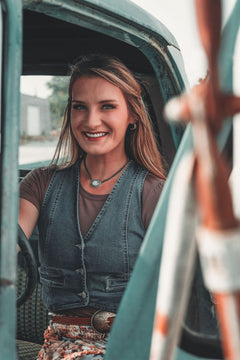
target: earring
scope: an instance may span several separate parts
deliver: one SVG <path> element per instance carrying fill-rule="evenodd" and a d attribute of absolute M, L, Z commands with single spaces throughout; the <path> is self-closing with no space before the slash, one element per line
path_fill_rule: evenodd
<path fill-rule="evenodd" d="M 137 124 L 135 123 L 133 124 L 129 124 L 129 130 L 131 131 L 135 131 L 137 127 Z"/>

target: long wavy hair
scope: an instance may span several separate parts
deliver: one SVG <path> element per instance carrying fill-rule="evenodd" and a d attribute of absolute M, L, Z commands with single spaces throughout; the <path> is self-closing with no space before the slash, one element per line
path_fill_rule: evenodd
<path fill-rule="evenodd" d="M 71 67 L 70 80 L 68 90 L 68 101 L 65 109 L 63 122 L 58 143 L 56 149 L 53 159 L 50 165 L 59 168 L 65 168 L 70 166 L 78 160 L 82 158 L 86 155 L 82 148 L 80 147 L 73 134 L 71 124 L 72 88 L 77 79 L 83 76 L 95 76 L 103 78 L 119 88 L 122 92 L 126 100 L 129 111 L 137 123 L 135 131 L 128 127 L 125 137 L 125 150 L 128 158 L 134 160 L 144 168 L 148 169 L 152 173 L 161 178 L 165 177 L 161 156 L 157 147 L 150 120 L 141 97 L 141 87 L 130 71 L 119 59 L 105 55 L 96 54 L 92 54 L 83 57 L 79 60 Z"/>

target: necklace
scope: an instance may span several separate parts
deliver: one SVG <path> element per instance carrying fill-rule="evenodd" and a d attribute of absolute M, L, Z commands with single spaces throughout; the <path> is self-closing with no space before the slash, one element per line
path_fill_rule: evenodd
<path fill-rule="evenodd" d="M 97 188 L 103 183 L 111 179 L 123 170 L 126 165 L 128 164 L 129 160 L 129 158 L 127 161 L 120 169 L 111 176 L 108 178 L 101 181 L 102 180 L 97 179 L 93 179 L 90 174 L 87 168 L 85 160 L 85 156 L 84 159 L 84 166 L 88 176 L 90 180 L 90 183 L 91 187 L 96 188 Z"/>

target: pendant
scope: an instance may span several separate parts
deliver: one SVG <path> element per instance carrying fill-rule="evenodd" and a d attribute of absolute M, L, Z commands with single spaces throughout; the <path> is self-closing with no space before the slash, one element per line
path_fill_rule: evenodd
<path fill-rule="evenodd" d="M 94 188 L 98 188 L 102 183 L 99 179 L 92 179 L 90 183 L 90 185 Z"/>

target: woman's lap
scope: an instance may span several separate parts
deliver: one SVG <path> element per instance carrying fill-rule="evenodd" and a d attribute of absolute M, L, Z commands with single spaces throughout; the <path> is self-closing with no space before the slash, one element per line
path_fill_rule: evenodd
<path fill-rule="evenodd" d="M 85 360 L 102 360 L 104 355 L 107 339 L 105 335 L 97 332 L 90 326 L 66 325 L 58 324 L 51 321 L 47 329 L 44 334 L 45 341 L 39 353 L 37 360 L 79 360 L 77 359 Z"/>

